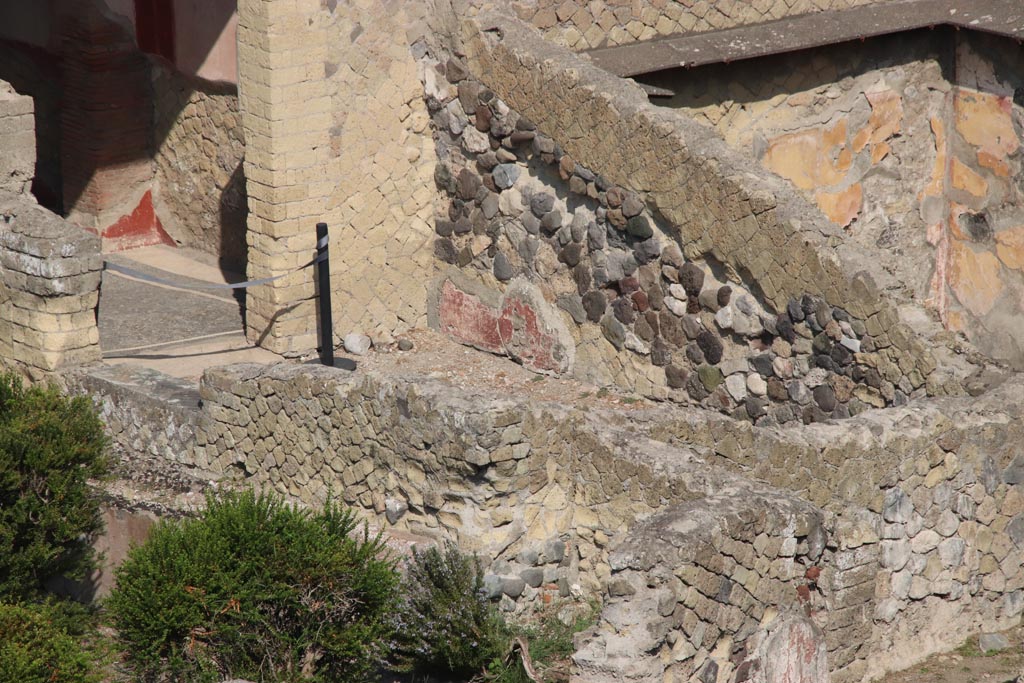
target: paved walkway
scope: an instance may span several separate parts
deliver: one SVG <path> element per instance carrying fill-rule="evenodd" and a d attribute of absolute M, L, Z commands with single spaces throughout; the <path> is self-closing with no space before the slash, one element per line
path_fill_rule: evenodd
<path fill-rule="evenodd" d="M 244 336 L 243 306 L 244 294 L 242 290 L 220 290 L 192 291 L 146 282 L 107 270 L 103 276 L 99 309 L 99 329 L 104 358 L 108 364 L 123 363 L 148 367 L 179 378 L 197 380 L 207 367 L 243 362 L 276 362 L 282 360 L 280 356 L 260 348 L 252 347 Z M 222 272 L 207 255 L 191 250 L 160 245 L 107 255 L 108 261 L 163 279 L 184 282 L 226 283 L 244 280 L 241 275 Z"/>

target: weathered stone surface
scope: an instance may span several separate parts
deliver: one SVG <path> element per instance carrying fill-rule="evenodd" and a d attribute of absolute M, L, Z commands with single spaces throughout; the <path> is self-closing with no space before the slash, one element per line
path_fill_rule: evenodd
<path fill-rule="evenodd" d="M 1002 633 L 984 633 L 978 636 L 978 647 L 980 651 L 984 653 L 993 652 L 997 652 L 1010 648 L 1010 641 Z"/>
<path fill-rule="evenodd" d="M 679 269 L 679 280 L 684 289 L 689 296 L 694 297 L 698 296 L 703 288 L 704 280 L 704 272 L 694 264 L 688 263 Z"/>
<path fill-rule="evenodd" d="M 492 172 L 495 184 L 500 189 L 507 189 L 512 187 L 519 178 L 521 172 L 519 166 L 515 164 L 506 164 L 508 163 L 495 166 Z"/>
<path fill-rule="evenodd" d="M 697 343 L 704 355 L 707 362 L 713 365 L 721 361 L 722 358 L 723 348 L 721 341 L 715 336 L 705 329 L 699 333 L 696 338 Z"/>
<path fill-rule="evenodd" d="M 100 253 L 100 240 L 97 236 L 73 227 L 40 206 L 33 199 L 0 191 L 0 263 L 3 267 L 4 312 L 0 333 L 0 356 L 6 369 L 39 381 L 55 371 L 97 361 L 100 355 L 96 310 L 103 262 Z M 3 120 L 5 101 L 0 87 L 0 124 Z"/>
<path fill-rule="evenodd" d="M 346 351 L 355 355 L 365 355 L 370 349 L 373 343 L 367 335 L 356 332 L 345 335 L 343 342 Z"/>
<path fill-rule="evenodd" d="M 514 269 L 503 252 L 499 252 L 494 256 L 493 269 L 495 278 L 503 282 L 510 281 L 515 274 Z"/>
<path fill-rule="evenodd" d="M 506 354 L 533 369 L 543 372 L 564 373 L 572 367 L 575 349 L 560 317 L 530 283 L 517 277 L 501 299 L 499 305 L 489 305 L 479 297 L 463 291 L 449 279 L 442 285 L 437 314 L 440 326 L 450 333 L 479 348 L 494 353 Z"/>
<path fill-rule="evenodd" d="M 830 680 L 824 634 L 811 620 L 804 617 L 785 617 L 773 628 L 769 625 L 769 633 L 759 654 L 758 660 L 764 673 L 766 683 L 826 683 Z"/>

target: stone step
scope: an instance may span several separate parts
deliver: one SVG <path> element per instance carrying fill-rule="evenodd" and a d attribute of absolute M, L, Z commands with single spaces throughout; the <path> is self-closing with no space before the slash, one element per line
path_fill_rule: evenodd
<path fill-rule="evenodd" d="M 125 365 L 88 367 L 63 376 L 68 393 L 90 396 L 97 406 L 100 415 L 115 446 L 123 450 L 127 457 L 157 457 L 171 462 L 184 464 L 190 462 L 200 411 L 200 396 L 196 385 L 149 368 Z"/>

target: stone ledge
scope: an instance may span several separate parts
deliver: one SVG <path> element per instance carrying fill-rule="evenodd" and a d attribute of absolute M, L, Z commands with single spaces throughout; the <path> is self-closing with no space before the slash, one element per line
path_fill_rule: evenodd
<path fill-rule="evenodd" d="M 598 67 L 620 76 L 627 77 L 681 66 L 692 67 L 759 57 L 922 28 L 945 26 L 988 32 L 1015 38 L 1024 37 L 1024 14 L 1016 0 L 974 0 L 969 4 L 952 0 L 906 0 L 862 6 L 840 11 L 818 12 L 717 31 L 674 35 L 618 46 L 584 51 Z"/>
<path fill-rule="evenodd" d="M 98 365 L 73 370 L 64 374 L 62 380 L 68 392 L 92 397 L 115 445 L 130 453 L 162 458 L 171 463 L 188 464 L 200 418 L 200 396 L 194 385 L 146 368 L 123 365 L 108 366 Z"/>

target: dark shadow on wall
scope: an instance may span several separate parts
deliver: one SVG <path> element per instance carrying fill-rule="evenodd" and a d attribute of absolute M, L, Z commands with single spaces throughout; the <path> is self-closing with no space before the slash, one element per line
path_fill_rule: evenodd
<path fill-rule="evenodd" d="M 38 202 L 49 210 L 59 214 L 63 212 L 61 169 L 61 116 L 62 82 L 59 60 L 52 54 L 41 48 L 18 42 L 0 40 L 0 80 L 8 82 L 18 93 L 32 97 L 34 101 L 34 117 L 36 136 L 36 170 L 31 190 Z"/>
<path fill-rule="evenodd" d="M 245 240 L 248 206 L 242 163 L 244 144 L 238 112 L 238 90 L 235 84 L 207 80 L 183 74 L 161 58 L 150 56 L 153 87 L 154 130 L 154 167 L 165 228 L 178 243 L 216 256 L 225 273 L 245 274 L 247 259 L 247 246 Z"/>
<path fill-rule="evenodd" d="M 248 246 L 246 237 L 248 210 L 248 200 L 243 162 L 239 161 L 227 185 L 221 193 L 220 204 L 220 262 L 222 270 L 245 274 L 248 260 Z M 244 289 L 237 289 L 232 292 L 238 303 L 244 328 L 246 321 L 246 293 Z"/>
<path fill-rule="evenodd" d="M 40 3 L 40 12 L 51 12 L 55 33 L 51 38 L 51 48 L 60 58 L 65 84 L 63 107 L 64 143 L 64 159 L 74 159 L 74 164 L 65 163 L 63 169 L 65 211 L 70 211 L 90 187 L 90 182 L 99 172 L 151 161 L 153 153 L 164 141 L 155 125 L 151 62 L 140 48 L 132 26 L 125 17 L 111 12 L 104 0 L 54 0 L 48 11 L 46 3 Z M 206 10 L 203 26 L 166 26 L 168 0 L 139 0 L 136 12 L 153 4 L 165 10 L 158 15 L 166 20 L 153 26 L 141 25 L 138 30 L 171 35 L 187 34 L 191 67 L 202 62 L 213 48 L 217 38 L 230 20 L 235 5 L 228 3 L 200 3 Z M 131 182 L 148 183 L 150 170 L 143 167 L 138 173 L 124 178 Z M 153 43 L 149 34 L 138 36 L 143 45 Z"/>
<path fill-rule="evenodd" d="M 248 250 L 246 239 L 248 208 L 248 199 L 243 167 L 243 162 L 239 161 L 227 185 L 221 193 L 220 204 L 220 264 L 227 270 L 244 273 L 247 262 Z"/>

